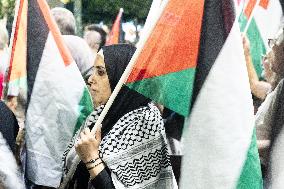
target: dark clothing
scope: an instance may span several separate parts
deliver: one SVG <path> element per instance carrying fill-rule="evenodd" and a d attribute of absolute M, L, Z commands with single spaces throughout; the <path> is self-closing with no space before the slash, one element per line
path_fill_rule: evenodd
<path fill-rule="evenodd" d="M 123 86 L 113 103 L 102 123 L 102 138 L 108 134 L 118 120 L 126 114 L 134 110 L 147 105 L 151 101 L 137 92 L 132 90 L 125 86 Z M 113 91 L 128 64 L 132 57 L 136 49 L 134 46 L 127 44 L 117 44 L 119 45 L 114 45 L 103 47 L 103 52 L 106 69 L 109 80 L 111 91 Z M 80 162 L 75 173 L 71 182 L 70 187 L 75 185 L 78 187 L 76 189 L 86 188 L 90 176 L 84 164 Z M 113 186 L 110 174 L 105 170 L 95 178 L 92 182 L 96 188 L 101 188 L 108 189 Z M 91 128 L 95 125 L 95 121 L 90 127 Z"/>
<path fill-rule="evenodd" d="M 163 117 L 165 121 L 165 125 L 166 133 L 167 137 L 171 137 L 179 141 L 181 140 L 184 123 L 184 117 L 166 108 L 165 108 L 163 113 Z"/>
<path fill-rule="evenodd" d="M 12 111 L 8 108 L 4 102 L 0 101 L 0 131 L 7 142 L 12 152 L 15 154 L 16 148 L 16 138 L 19 130 L 19 126 L 16 118 Z"/>
<path fill-rule="evenodd" d="M 165 108 L 163 112 L 163 116 L 164 120 L 166 134 L 168 139 L 168 146 L 171 151 L 170 157 L 171 163 L 175 177 L 178 183 L 179 183 L 182 155 L 175 149 L 179 149 L 181 141 L 183 128 L 184 126 L 184 117 L 166 108 Z M 179 141 L 178 146 L 177 143 L 172 143 L 172 139 Z"/>
<path fill-rule="evenodd" d="M 91 182 L 93 187 L 95 187 L 95 189 L 115 189 L 115 188 L 112 182 L 111 178 L 110 173 L 107 169 L 106 167 L 102 172 L 100 172 L 94 179 L 93 178 Z"/>

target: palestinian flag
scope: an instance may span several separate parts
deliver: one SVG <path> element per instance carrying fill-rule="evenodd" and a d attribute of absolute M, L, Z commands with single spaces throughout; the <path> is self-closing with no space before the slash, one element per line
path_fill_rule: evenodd
<path fill-rule="evenodd" d="M 134 67 L 126 83 L 129 87 L 137 91 L 147 97 L 166 106 L 176 112 L 182 115 L 187 116 L 189 113 L 197 60 L 198 56 L 198 51 L 201 29 L 203 9 L 204 1 L 173 0 L 168 1 L 163 1 L 163 5 L 164 9 L 153 30 L 146 42 L 141 52 L 138 57 Z M 150 24 L 146 23 L 145 25 L 149 26 Z"/>
<path fill-rule="evenodd" d="M 152 31 L 146 41 L 143 49 L 136 52 L 133 59 L 138 58 L 126 84 L 131 88 L 185 116 L 190 113 L 190 121 L 186 124 L 184 156 L 182 169 L 181 188 L 240 188 L 258 189 L 262 187 L 262 179 L 254 129 L 254 122 L 253 107 L 242 44 L 241 34 L 235 18 L 233 2 L 226 0 L 222 1 L 208 0 L 202 1 L 170 0 L 162 2 L 161 14 L 153 28 L 149 27 Z"/>
<path fill-rule="evenodd" d="M 245 3 L 246 0 L 234 0 L 235 6 L 235 14 L 238 16 L 242 13 L 244 9 Z"/>
<path fill-rule="evenodd" d="M 22 95 L 26 97 L 27 89 L 27 73 L 26 69 L 27 55 L 27 1 L 21 1 L 17 0 L 16 3 L 15 17 L 13 25 L 13 28 L 10 41 L 9 54 L 10 54 L 9 61 L 9 65 L 8 74 L 5 80 L 6 86 L 4 93 L 4 99 L 7 99 L 8 96 L 18 96 L 21 90 Z"/>
<path fill-rule="evenodd" d="M 240 15 L 239 20 L 240 27 L 242 32 L 243 32 L 247 26 L 248 28 L 246 33 L 250 42 L 250 46 L 251 56 L 255 69 L 257 73 L 258 77 L 261 77 L 262 69 L 262 55 L 266 54 L 267 50 L 268 50 L 267 41 L 275 36 L 275 35 L 280 28 L 281 20 L 282 15 L 283 15 L 281 7 L 279 0 L 249 0 L 245 6 L 244 12 Z"/>
<path fill-rule="evenodd" d="M 185 125 L 186 127 L 184 135 L 184 156 L 182 162 L 181 181 L 180 185 L 182 189 L 200 188 L 205 189 L 234 189 L 262 189 L 262 178 L 259 157 L 256 142 L 256 137 L 254 129 L 254 113 L 242 42 L 239 26 L 234 14 L 234 4 L 229 0 L 220 1 L 212 0 L 205 0 L 205 4 L 202 25 L 202 29 L 193 95 L 193 107 L 190 116 Z"/>
<path fill-rule="evenodd" d="M 58 28 L 51 16 L 48 5 L 45 0 L 19 0 L 19 8 L 15 18 L 17 23 L 14 29 L 14 38 L 11 56 L 11 77 L 14 70 L 26 70 L 26 75 L 16 75 L 27 78 L 27 94 L 26 120 L 25 124 L 26 130 L 26 141 L 27 155 L 26 174 L 27 178 L 36 184 L 51 187 L 58 187 L 62 174 L 62 168 L 61 161 L 62 155 L 73 135 L 93 109 L 92 102 L 88 91 L 80 72 L 65 45 Z"/>
<path fill-rule="evenodd" d="M 106 43 L 106 45 L 109 45 L 121 43 L 123 41 L 123 37 L 122 32 L 123 32 L 122 27 L 122 20 L 123 10 L 121 7 L 120 10 L 112 27 L 111 31 L 109 35 L 109 37 Z"/>

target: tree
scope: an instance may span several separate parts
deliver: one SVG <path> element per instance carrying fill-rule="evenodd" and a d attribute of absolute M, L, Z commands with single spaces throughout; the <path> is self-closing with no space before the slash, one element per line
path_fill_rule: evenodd
<path fill-rule="evenodd" d="M 0 0 L 0 18 L 3 18 L 4 16 L 11 17 L 9 16 L 13 17 L 14 13 L 15 0 Z"/>
<path fill-rule="evenodd" d="M 82 0 L 82 19 L 83 25 L 89 23 L 97 23 L 102 21 L 106 24 L 112 24 L 116 17 L 118 13 L 120 8 L 124 9 L 123 19 L 126 21 L 134 20 L 138 22 L 138 24 L 144 23 L 151 5 L 152 0 Z M 10 29 L 12 24 L 14 13 L 15 0 L 0 0 L 0 19 L 4 17 L 5 14 L 8 18 L 8 29 Z M 70 3 L 67 3 L 66 6 L 69 10 L 74 11 L 74 0 L 70 0 Z M 51 4 L 55 1 L 59 2 L 59 0 L 46 0 Z"/>
<path fill-rule="evenodd" d="M 11 33 L 13 20 L 14 16 L 14 10 L 15 4 L 15 0 L 0 0 L 0 19 L 3 19 L 5 17 L 7 20 L 7 26 L 6 26 L 8 30 L 9 34 Z"/>
<path fill-rule="evenodd" d="M 101 21 L 104 21 L 104 23 L 109 24 L 113 23 L 114 20 L 119 11 L 120 7 L 124 9 L 124 12 L 123 17 L 125 21 L 134 20 L 135 20 L 139 23 L 144 23 L 146 19 L 149 10 L 152 2 L 152 0 L 82 0 L 83 7 L 82 11 L 83 19 L 83 23 L 97 23 Z"/>

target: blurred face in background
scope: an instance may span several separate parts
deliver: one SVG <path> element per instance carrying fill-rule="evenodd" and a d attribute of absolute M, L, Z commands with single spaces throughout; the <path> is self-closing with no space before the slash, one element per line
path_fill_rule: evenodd
<path fill-rule="evenodd" d="M 84 38 L 86 42 L 87 42 L 89 46 L 93 51 L 95 53 L 97 53 L 100 47 L 101 41 L 101 37 L 100 33 L 99 33 L 95 31 L 86 31 L 84 35 Z"/>
<path fill-rule="evenodd" d="M 269 45 L 272 50 L 270 54 L 269 53 L 269 58 L 271 66 L 272 71 L 280 75 L 284 75 L 284 44 L 283 35 L 283 31 L 281 28 L 281 30 L 278 34 L 276 38 L 271 40 L 270 41 Z"/>
<path fill-rule="evenodd" d="M 267 81 L 270 83 L 272 82 L 273 77 L 274 73 L 271 69 L 271 51 L 267 53 L 268 54 L 264 56 L 262 61 L 263 67 L 264 68 L 263 71 L 262 76 L 263 74 L 263 76 L 266 80 Z"/>

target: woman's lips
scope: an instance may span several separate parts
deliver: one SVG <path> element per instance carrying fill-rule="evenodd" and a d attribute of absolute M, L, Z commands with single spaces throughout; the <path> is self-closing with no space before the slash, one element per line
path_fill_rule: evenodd
<path fill-rule="evenodd" d="M 95 93 L 97 93 L 99 91 L 96 89 L 90 89 Z"/>

